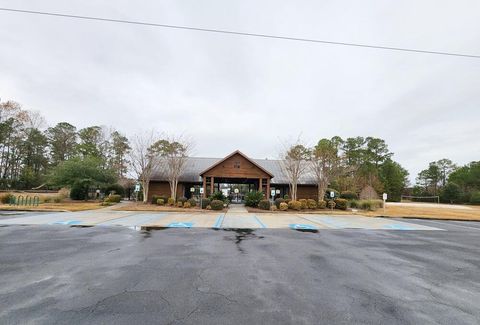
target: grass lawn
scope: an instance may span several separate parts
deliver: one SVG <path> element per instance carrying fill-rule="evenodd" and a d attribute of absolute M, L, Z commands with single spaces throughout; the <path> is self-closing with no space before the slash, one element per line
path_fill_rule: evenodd
<path fill-rule="evenodd" d="M 480 221 L 480 206 L 457 206 L 439 205 L 436 207 L 431 204 L 424 205 L 420 204 L 387 204 L 385 214 L 382 209 L 371 212 L 359 211 L 358 214 L 370 216 L 400 217 L 411 218 L 441 219 L 460 220 Z"/>
<path fill-rule="evenodd" d="M 60 203 L 42 203 L 37 206 L 13 206 L 2 204 L 0 206 L 0 210 L 17 211 L 19 210 L 24 211 L 30 211 L 28 210 L 37 211 L 72 211 L 70 212 L 79 211 L 92 210 L 97 209 L 104 208 L 99 202 L 93 201 L 87 201 L 89 202 L 81 201 L 67 201 Z"/>

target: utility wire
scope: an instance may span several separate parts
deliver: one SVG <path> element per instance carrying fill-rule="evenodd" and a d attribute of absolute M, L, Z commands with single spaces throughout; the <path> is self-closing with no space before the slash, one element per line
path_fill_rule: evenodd
<path fill-rule="evenodd" d="M 407 48 L 394 47 L 343 42 L 293 37 L 275 35 L 252 33 L 242 32 L 230 30 L 211 29 L 195 27 L 163 24 L 138 21 L 105 18 L 90 16 L 85 16 L 47 12 L 24 10 L 0 7 L 0 11 L 50 16 L 87 20 L 118 23 L 155 27 L 175 29 L 195 31 L 235 35 L 284 40 L 325 44 L 356 47 L 376 49 L 419 53 L 461 57 L 480 59 L 480 55 L 435 51 Z"/>

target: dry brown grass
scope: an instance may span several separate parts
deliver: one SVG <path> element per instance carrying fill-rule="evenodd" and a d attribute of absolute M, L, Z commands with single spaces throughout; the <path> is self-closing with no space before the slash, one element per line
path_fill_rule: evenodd
<path fill-rule="evenodd" d="M 0 210 L 17 211 L 19 210 L 24 211 L 70 211 L 72 212 L 77 211 L 81 211 L 99 209 L 104 207 L 97 202 L 73 201 L 68 201 L 60 203 L 43 203 L 38 206 L 13 206 L 2 204 L 0 206 Z"/>
<path fill-rule="evenodd" d="M 388 203 L 384 214 L 383 209 L 367 212 L 363 211 L 359 211 L 358 214 L 370 216 L 402 217 L 409 218 L 445 219 L 458 220 L 480 221 L 480 206 L 467 206 L 471 209 L 460 209 L 445 207 L 437 208 L 429 206 L 423 206 L 420 204 L 417 206 L 389 206 Z"/>

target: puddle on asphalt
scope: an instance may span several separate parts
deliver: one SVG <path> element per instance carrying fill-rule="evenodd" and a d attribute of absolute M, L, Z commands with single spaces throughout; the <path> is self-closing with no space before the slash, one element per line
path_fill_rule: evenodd
<path fill-rule="evenodd" d="M 233 240 L 237 247 L 237 250 L 242 253 L 245 253 L 244 249 L 241 246 L 242 241 L 249 239 L 262 239 L 265 237 L 263 236 L 258 236 L 254 233 L 254 229 L 246 228 L 226 228 L 221 230 L 229 232 L 236 232 L 235 237 L 234 239 L 230 237 L 224 237 L 226 241 L 227 240 L 231 241 Z"/>
<path fill-rule="evenodd" d="M 316 229 L 293 229 L 299 232 L 310 233 L 316 233 L 320 232 Z"/>
<path fill-rule="evenodd" d="M 94 227 L 94 225 L 70 225 L 70 228 L 89 228 Z"/>

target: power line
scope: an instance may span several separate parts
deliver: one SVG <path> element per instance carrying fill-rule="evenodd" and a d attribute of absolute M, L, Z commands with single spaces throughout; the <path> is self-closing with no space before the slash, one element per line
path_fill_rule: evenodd
<path fill-rule="evenodd" d="M 251 33 L 229 30 L 211 29 L 195 27 L 163 24 L 138 21 L 105 18 L 99 17 L 56 13 L 6 8 L 0 8 L 1 12 L 2 11 L 50 16 L 97 21 L 118 23 L 138 25 L 175 29 L 195 31 L 235 35 L 284 40 L 325 44 L 366 48 L 420 53 L 427 54 L 442 55 L 480 59 L 480 55 L 425 50 L 409 48 L 391 47 L 387 46 L 373 45 L 324 40 L 273 35 L 265 34 Z"/>

